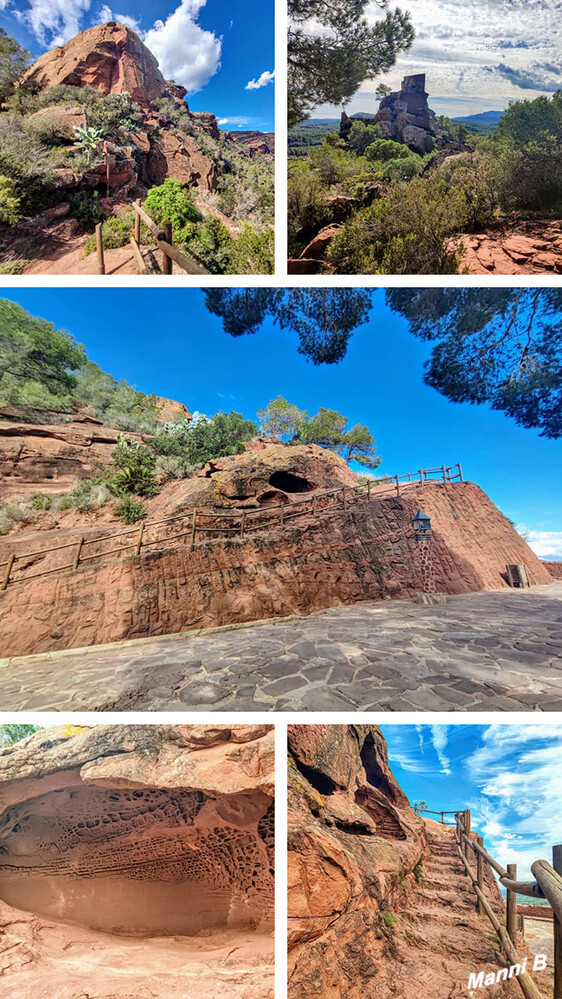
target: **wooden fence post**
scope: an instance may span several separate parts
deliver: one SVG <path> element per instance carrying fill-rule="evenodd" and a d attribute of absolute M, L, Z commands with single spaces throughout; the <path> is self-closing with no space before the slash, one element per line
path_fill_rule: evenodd
<path fill-rule="evenodd" d="M 172 224 L 170 220 L 163 223 L 163 230 L 165 239 L 171 246 L 173 242 Z M 163 250 L 163 274 L 172 274 L 173 270 L 173 262 L 171 257 L 169 257 Z"/>
<path fill-rule="evenodd" d="M 397 473 L 395 477 L 396 485 L 396 494 L 399 499 L 400 493 L 400 487 L 399 476 Z"/>
<path fill-rule="evenodd" d="M 371 481 L 369 478 L 367 481 L 367 496 L 368 502 L 370 499 L 370 493 Z"/>
<path fill-rule="evenodd" d="M 442 469 L 442 473 L 443 481 L 446 482 L 446 468 L 443 464 Z"/>
<path fill-rule="evenodd" d="M 97 261 L 98 273 L 104 275 L 105 273 L 103 238 L 102 223 L 98 223 L 95 228 L 96 243 Z"/>
<path fill-rule="evenodd" d="M 553 999 L 562 999 L 562 923 L 554 912 L 554 984 Z M 562 845 L 557 845 L 553 847 L 553 869 L 562 877 Z"/>
<path fill-rule="evenodd" d="M 462 483 L 463 479 L 463 476 L 462 467 L 461 463 L 458 463 L 459 477 L 459 478 Z"/>
<path fill-rule="evenodd" d="M 316 516 L 317 512 L 316 497 L 314 494 L 312 501 L 312 508 L 313 516 Z"/>
<path fill-rule="evenodd" d="M 444 813 L 442 810 L 441 815 L 441 823 L 444 824 Z"/>
<path fill-rule="evenodd" d="M 347 493 L 346 488 L 344 485 L 342 488 L 343 508 L 345 512 L 347 509 Z"/>
<path fill-rule="evenodd" d="M 73 565 L 73 569 L 75 570 L 78 568 L 80 561 L 80 557 L 83 545 L 85 540 L 84 537 L 81 537 L 78 542 Z"/>
<path fill-rule="evenodd" d="M 479 888 L 483 893 L 484 887 L 484 858 L 478 851 L 477 856 L 477 883 Z M 482 915 L 483 907 L 480 898 L 478 898 L 477 912 Z M 476 841 L 479 846 L 483 847 L 483 838 L 478 835 Z"/>
<path fill-rule="evenodd" d="M 109 198 L 110 194 L 110 176 L 109 153 L 107 143 L 108 142 L 104 142 L 104 151 L 106 170 L 106 197 Z"/>
<path fill-rule="evenodd" d="M 4 591 L 7 587 L 9 582 L 11 572 L 15 559 L 15 555 L 13 554 L 9 556 L 9 557 L 7 566 L 3 581 L 1 587 L 0 585 L 0 590 Z"/>
<path fill-rule="evenodd" d="M 140 247 L 141 235 L 141 219 L 139 213 L 135 212 L 134 235 L 134 239 Z M 137 199 L 134 204 L 140 207 L 140 199 Z"/>
<path fill-rule="evenodd" d="M 191 550 L 193 550 L 195 545 L 196 527 L 197 512 L 194 508 L 192 515 L 192 520 L 191 543 Z"/>
<path fill-rule="evenodd" d="M 280 525 L 284 527 L 284 503 L 282 502 L 280 506 Z"/>
<path fill-rule="evenodd" d="M 137 557 L 140 556 L 141 549 L 143 541 L 144 529 L 144 524 L 142 524 L 140 528 L 139 533 L 137 540 L 136 548 L 135 553 Z"/>
<path fill-rule="evenodd" d="M 509 936 L 513 943 L 516 943 L 517 914 L 517 909 L 516 892 L 508 888 L 506 890 L 506 928 Z M 513 864 L 507 864 L 507 873 L 509 880 L 517 881 L 517 865 Z"/>
<path fill-rule="evenodd" d="M 421 468 L 418 473 L 420 478 L 420 483 L 423 484 L 423 471 Z"/>
<path fill-rule="evenodd" d="M 241 519 L 241 538 L 244 539 L 245 533 L 245 512 L 246 511 L 242 510 Z"/>

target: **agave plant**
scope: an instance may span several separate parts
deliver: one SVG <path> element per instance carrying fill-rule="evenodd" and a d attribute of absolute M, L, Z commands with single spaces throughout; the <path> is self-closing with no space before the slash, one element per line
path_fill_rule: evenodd
<path fill-rule="evenodd" d="M 102 129 L 91 126 L 75 126 L 74 131 L 77 143 L 85 154 L 88 163 L 90 163 L 94 152 L 102 139 L 104 134 Z"/>

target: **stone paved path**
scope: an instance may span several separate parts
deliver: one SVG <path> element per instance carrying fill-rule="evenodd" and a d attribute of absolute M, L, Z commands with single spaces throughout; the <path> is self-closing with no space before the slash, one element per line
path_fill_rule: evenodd
<path fill-rule="evenodd" d="M 311 711 L 511 710 L 562 710 L 562 581 L 524 591 L 496 591 L 450 597 L 445 605 L 426 606 L 410 601 L 380 602 L 345 606 L 311 615 L 202 634 L 187 633 L 85 649 L 0 660 L 0 703 L 4 711 L 24 710 Z"/>

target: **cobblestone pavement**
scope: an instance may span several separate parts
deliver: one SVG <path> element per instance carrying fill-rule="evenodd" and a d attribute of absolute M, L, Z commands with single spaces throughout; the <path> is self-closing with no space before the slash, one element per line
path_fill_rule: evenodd
<path fill-rule="evenodd" d="M 379 602 L 340 607 L 301 618 L 282 619 L 229 630 L 166 636 L 76 650 L 0 660 L 0 701 L 3 710 L 45 710 L 290 711 L 533 710 L 562 711 L 562 581 L 524 591 L 494 591 L 450 597 L 444 605 L 424 606 L 411 601 Z"/>

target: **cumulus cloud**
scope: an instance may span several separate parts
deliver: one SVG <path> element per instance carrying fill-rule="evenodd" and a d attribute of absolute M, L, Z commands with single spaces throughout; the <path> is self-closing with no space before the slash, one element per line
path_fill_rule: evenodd
<path fill-rule="evenodd" d="M 255 90 L 266 86 L 274 80 L 275 76 L 275 71 L 264 71 L 257 79 L 253 79 L 248 82 L 245 88 L 247 90 Z"/>
<path fill-rule="evenodd" d="M 232 116 L 230 117 L 224 117 L 218 119 L 218 125 L 225 125 L 227 124 L 239 128 L 246 126 L 254 122 L 256 120 L 250 117 L 242 116 Z"/>
<path fill-rule="evenodd" d="M 30 0 L 29 8 L 24 12 L 20 12 L 20 17 L 42 45 L 52 47 L 63 44 L 80 31 L 82 18 L 90 9 L 92 0 Z"/>
<path fill-rule="evenodd" d="M 125 14 L 114 13 L 110 7 L 106 4 L 101 8 L 97 19 L 97 23 L 102 24 L 111 21 L 116 21 L 125 25 L 138 33 L 140 30 L 140 22 L 133 17 Z"/>
<path fill-rule="evenodd" d="M 523 527 L 518 526 L 517 530 L 525 539 L 531 548 L 540 559 L 562 560 L 562 532 L 528 530 Z"/>
<path fill-rule="evenodd" d="M 532 861 L 541 858 L 551 862 L 552 845 L 560 840 L 560 802 L 562 794 L 562 770 L 560 763 L 562 752 L 562 726 L 549 724 L 516 726 L 509 724 L 490 725 L 483 733 L 483 745 L 467 759 L 467 769 L 480 789 L 480 797 L 470 805 L 473 813 L 473 825 L 485 838 L 487 848 L 503 866 L 516 860 L 518 864 L 518 877 L 525 881 L 530 875 Z"/>
<path fill-rule="evenodd" d="M 199 12 L 206 4 L 206 0 L 182 0 L 179 6 L 169 15 L 165 21 L 157 20 L 152 28 L 146 32 L 143 40 L 158 60 L 163 75 L 183 86 L 191 93 L 199 91 L 220 68 L 222 40 L 212 32 L 204 29 L 197 23 Z"/>

